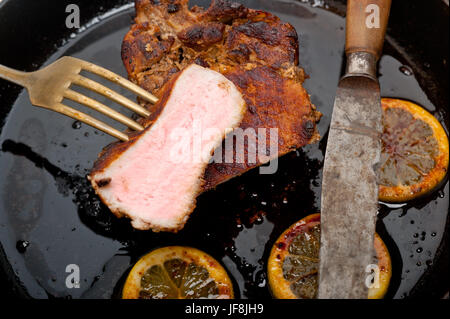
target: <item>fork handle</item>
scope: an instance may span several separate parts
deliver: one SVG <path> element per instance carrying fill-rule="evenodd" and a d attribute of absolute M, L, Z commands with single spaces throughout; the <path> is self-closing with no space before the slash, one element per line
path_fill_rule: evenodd
<path fill-rule="evenodd" d="M 30 73 L 15 70 L 7 67 L 0 64 L 0 78 L 4 79 L 22 86 L 27 88 Z"/>

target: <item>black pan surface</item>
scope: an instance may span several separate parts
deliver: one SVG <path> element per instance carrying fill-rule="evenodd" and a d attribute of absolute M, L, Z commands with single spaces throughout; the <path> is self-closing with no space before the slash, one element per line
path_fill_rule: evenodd
<path fill-rule="evenodd" d="M 275 175 L 259 175 L 257 171 L 252 171 L 200 196 L 197 208 L 183 230 L 177 234 L 134 231 L 126 220 L 117 220 L 100 202 L 84 178 L 101 148 L 111 142 L 112 138 L 91 128 L 55 113 L 31 106 L 26 91 L 0 79 L 0 254 L 2 293 L 12 296 L 39 298 L 119 298 L 122 284 L 131 266 L 145 253 L 157 247 L 169 245 L 188 245 L 204 250 L 222 262 L 234 281 L 236 296 L 242 298 L 270 298 L 266 277 L 265 265 L 272 245 L 281 232 L 300 218 L 320 211 L 321 171 L 335 90 L 343 67 L 344 19 L 345 6 L 339 1 L 242 1 L 248 7 L 270 11 L 296 27 L 300 41 L 300 62 L 310 77 L 305 84 L 313 102 L 324 115 L 319 124 L 320 142 L 291 153 L 279 159 L 279 169 Z M 120 47 L 123 36 L 129 30 L 135 8 L 127 1 L 50 1 L 2 0 L 0 4 L 0 63 L 22 70 L 35 70 L 65 55 L 75 56 L 103 66 L 119 74 L 125 74 L 120 57 Z M 382 96 L 409 99 L 423 106 L 435 115 L 448 131 L 448 6 L 440 1 L 394 1 L 383 55 L 379 65 Z M 449 186 L 447 178 L 440 188 L 424 199 L 401 205 L 386 205 L 381 202 L 377 230 L 387 245 L 392 256 L 394 271 L 387 298 L 424 297 L 442 297 L 448 289 L 448 227 Z M 65 28 L 65 6 L 70 3 L 78 3 L 81 11 L 82 28 L 77 31 Z M 80 272 L 80 288 L 67 288 L 65 281 L 67 276 L 66 267 L 71 264 L 79 265 Z M 207 6 L 209 0 L 190 2 Z M 104 103 L 105 99 L 90 94 Z"/>

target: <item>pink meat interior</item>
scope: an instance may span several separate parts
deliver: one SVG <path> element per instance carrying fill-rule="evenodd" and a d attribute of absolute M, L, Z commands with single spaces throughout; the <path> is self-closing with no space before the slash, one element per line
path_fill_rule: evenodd
<path fill-rule="evenodd" d="M 97 191 L 112 210 L 117 210 L 132 218 L 133 227 L 144 229 L 155 226 L 159 228 L 171 228 L 183 223 L 193 209 L 205 168 L 214 148 L 220 144 L 225 134 L 226 129 L 238 126 L 243 114 L 244 103 L 240 94 L 232 83 L 219 73 L 193 64 L 185 69 L 177 80 L 162 112 L 157 121 L 140 136 L 138 140 L 105 169 L 94 176 L 94 180 L 111 179 L 109 185 L 97 189 Z"/>

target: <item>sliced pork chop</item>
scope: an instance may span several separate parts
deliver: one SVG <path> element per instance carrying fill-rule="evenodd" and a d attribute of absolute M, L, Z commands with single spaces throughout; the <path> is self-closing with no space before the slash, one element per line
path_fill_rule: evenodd
<path fill-rule="evenodd" d="M 155 107 L 161 110 L 151 126 L 131 137 L 130 141 L 111 145 L 104 150 L 89 177 L 94 188 L 102 200 L 116 216 L 127 216 L 132 219 L 132 227 L 139 229 L 149 229 L 175 232 L 182 228 L 195 206 L 197 196 L 202 190 L 205 170 L 214 150 L 222 141 L 227 130 L 239 126 L 246 109 L 245 102 L 234 84 L 218 72 L 193 64 L 182 71 L 167 84 L 163 95 Z"/>

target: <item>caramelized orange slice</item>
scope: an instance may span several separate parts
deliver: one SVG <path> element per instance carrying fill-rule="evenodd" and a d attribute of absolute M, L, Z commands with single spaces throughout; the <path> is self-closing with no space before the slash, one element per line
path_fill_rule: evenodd
<path fill-rule="evenodd" d="M 383 118 L 382 153 L 378 171 L 379 181 L 379 199 L 386 202 L 404 202 L 430 192 L 442 181 L 446 174 L 449 160 L 449 145 L 447 136 L 442 126 L 434 116 L 416 104 L 403 100 L 398 99 L 382 98 Z"/>
<path fill-rule="evenodd" d="M 189 247 L 172 246 L 157 249 L 142 257 L 134 266 L 128 276 L 123 289 L 122 294 L 122 299 L 198 299 L 202 298 L 213 299 L 230 299 L 234 297 L 232 283 L 225 270 L 213 257 L 197 249 Z"/>
<path fill-rule="evenodd" d="M 318 273 L 320 241 L 320 214 L 313 214 L 302 219 L 283 232 L 274 245 L 271 251 L 268 263 L 268 280 L 269 286 L 274 297 L 280 299 L 309 299 L 316 298 L 318 289 Z M 374 245 L 376 253 L 376 260 L 379 270 L 378 283 L 368 290 L 368 299 L 378 299 L 383 298 L 387 291 L 392 273 L 390 255 L 385 245 L 379 236 L 375 233 Z"/>

